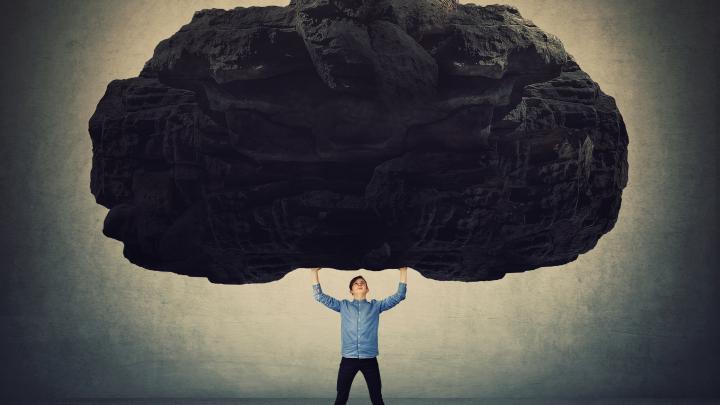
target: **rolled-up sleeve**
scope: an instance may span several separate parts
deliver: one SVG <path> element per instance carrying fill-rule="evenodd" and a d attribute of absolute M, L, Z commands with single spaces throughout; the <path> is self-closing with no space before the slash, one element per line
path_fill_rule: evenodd
<path fill-rule="evenodd" d="M 329 308 L 337 312 L 341 311 L 340 301 L 335 298 L 325 294 L 322 291 L 320 284 L 313 284 L 313 293 L 315 300 L 323 304 Z"/>
<path fill-rule="evenodd" d="M 380 312 L 382 312 L 391 309 L 401 301 L 405 299 L 407 287 L 407 284 L 403 282 L 399 282 L 398 291 L 394 294 L 380 301 Z"/>

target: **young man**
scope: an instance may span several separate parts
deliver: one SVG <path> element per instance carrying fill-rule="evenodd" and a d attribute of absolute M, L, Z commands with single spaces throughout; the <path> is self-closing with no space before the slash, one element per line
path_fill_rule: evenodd
<path fill-rule="evenodd" d="M 334 405 L 345 405 L 348 399 L 352 382 L 357 372 L 361 371 L 367 383 L 370 396 L 373 405 L 384 405 L 381 392 L 381 381 L 377 359 L 378 351 L 378 337 L 379 313 L 392 308 L 405 298 L 407 286 L 407 266 L 400 269 L 400 281 L 397 293 L 379 301 L 374 299 L 369 301 L 365 298 L 369 291 L 366 280 L 361 276 L 354 277 L 349 284 L 350 292 L 353 297 L 352 301 L 345 299 L 339 300 L 323 293 L 319 283 L 318 272 L 320 268 L 311 268 L 313 277 L 313 289 L 315 299 L 331 309 L 341 314 L 341 327 L 342 357 L 338 373 L 337 384 L 337 396 Z"/>

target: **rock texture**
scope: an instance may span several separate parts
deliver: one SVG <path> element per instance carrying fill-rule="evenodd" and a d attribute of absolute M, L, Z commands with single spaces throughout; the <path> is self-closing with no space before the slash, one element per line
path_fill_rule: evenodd
<path fill-rule="evenodd" d="M 98 203 L 109 208 L 103 233 L 124 243 L 124 256 L 144 268 L 205 277 L 215 283 L 259 283 L 277 280 L 295 268 L 318 266 L 345 269 L 380 269 L 409 266 L 431 279 L 470 281 L 501 279 L 505 274 L 567 263 L 593 248 L 600 237 L 614 227 L 627 181 L 627 133 L 613 98 L 604 94 L 565 51 L 559 40 L 525 20 L 514 7 L 461 5 L 452 0 L 295 0 L 285 7 L 256 7 L 200 11 L 172 37 L 160 43 L 138 78 L 111 81 L 88 125 L 93 144 L 91 189 Z"/>

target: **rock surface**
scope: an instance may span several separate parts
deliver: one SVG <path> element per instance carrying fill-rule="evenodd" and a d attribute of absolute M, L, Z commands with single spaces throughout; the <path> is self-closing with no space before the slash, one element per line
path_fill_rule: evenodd
<path fill-rule="evenodd" d="M 124 256 L 144 268 L 207 278 L 214 283 L 241 284 L 275 281 L 299 266 L 373 270 L 409 266 L 431 279 L 469 281 L 496 280 L 508 273 L 567 263 L 593 248 L 601 236 L 613 228 L 619 212 L 622 190 L 627 184 L 627 132 L 612 96 L 606 96 L 565 50 L 559 40 L 539 29 L 512 7 L 461 5 L 452 0 L 294 0 L 286 7 L 257 7 L 200 11 L 172 37 L 160 43 L 138 78 L 111 81 L 89 124 L 93 147 L 91 189 L 98 203 L 109 208 L 103 233 L 124 243 Z"/>

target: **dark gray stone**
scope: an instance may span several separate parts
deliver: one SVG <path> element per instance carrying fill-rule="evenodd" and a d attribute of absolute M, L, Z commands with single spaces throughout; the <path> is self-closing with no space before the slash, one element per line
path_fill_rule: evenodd
<path fill-rule="evenodd" d="M 277 280 L 297 267 L 366 268 L 372 270 L 409 266 L 431 279 L 470 281 L 501 279 L 505 274 L 567 263 L 593 248 L 600 237 L 614 227 L 627 177 L 627 132 L 613 98 L 604 94 L 564 50 L 559 40 L 543 32 L 510 6 L 461 5 L 451 0 L 298 0 L 285 7 L 257 7 L 200 11 L 172 37 L 160 43 L 138 78 L 112 81 L 89 123 L 94 155 L 90 187 L 98 203 L 110 208 L 103 233 L 125 243 L 124 255 L 135 264 L 150 269 L 204 277 L 215 283 L 259 283 Z"/>

